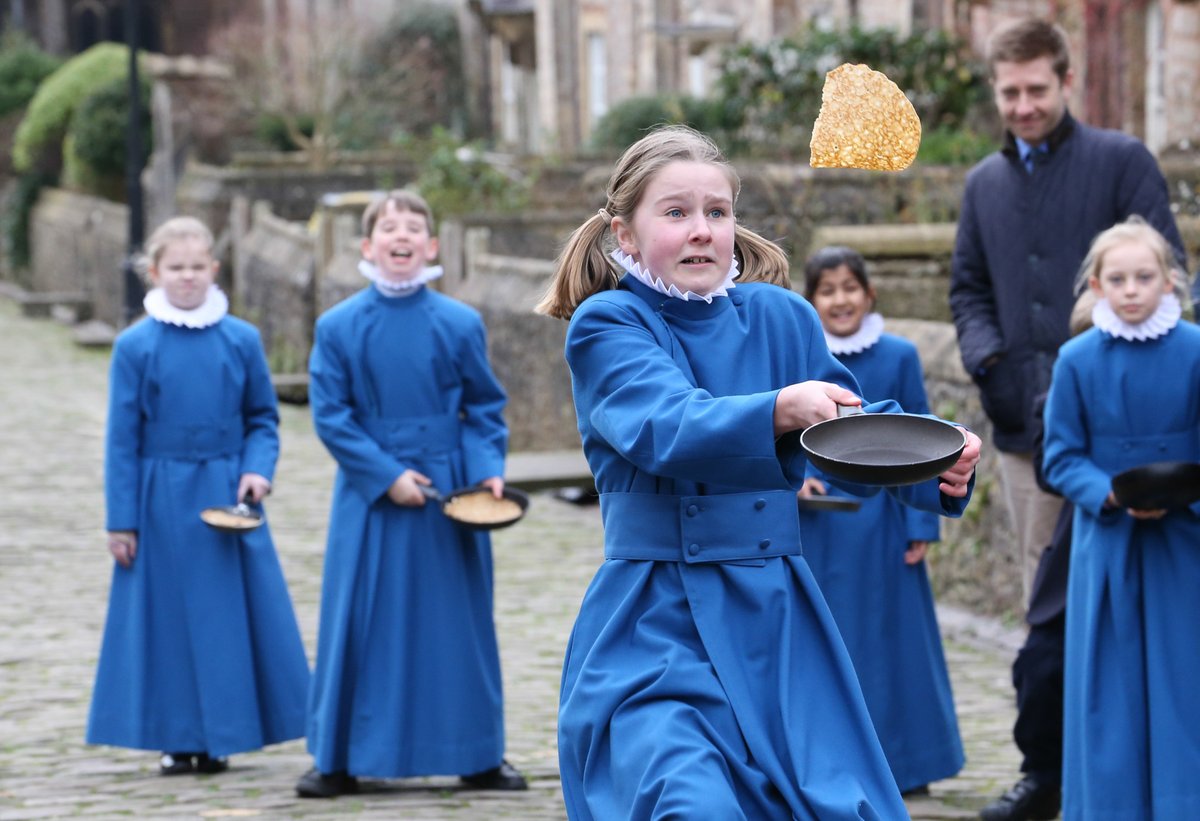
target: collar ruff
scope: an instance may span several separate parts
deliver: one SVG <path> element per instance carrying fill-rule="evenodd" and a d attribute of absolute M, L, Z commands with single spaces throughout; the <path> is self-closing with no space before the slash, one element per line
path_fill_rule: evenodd
<path fill-rule="evenodd" d="M 836 355 L 845 355 L 859 353 L 868 349 L 878 342 L 884 330 L 884 321 L 882 315 L 876 312 L 872 312 L 865 315 L 859 329 L 851 335 L 845 336 L 830 335 L 827 331 L 823 334 L 830 352 Z"/>
<path fill-rule="evenodd" d="M 682 292 L 673 284 L 667 285 L 662 279 L 643 269 L 638 261 L 618 248 L 613 251 L 610 255 L 622 268 L 646 286 L 663 295 L 685 301 L 692 300 L 702 300 L 710 304 L 715 297 L 728 297 L 728 291 L 737 286 L 734 281 L 739 274 L 737 258 L 733 258 L 730 269 L 723 282 L 707 294 L 697 294 L 691 291 Z"/>
<path fill-rule="evenodd" d="M 390 280 L 384 276 L 377 266 L 366 260 L 360 260 L 357 267 L 360 274 L 373 282 L 378 290 L 387 297 L 407 296 L 425 284 L 443 276 L 444 270 L 442 266 L 425 266 L 412 279 L 400 281 Z"/>
<path fill-rule="evenodd" d="M 169 302 L 163 289 L 159 287 L 151 289 L 144 297 L 143 306 L 148 316 L 160 322 L 181 327 L 200 329 L 214 325 L 227 315 L 229 306 L 228 297 L 214 283 L 209 289 L 203 303 L 195 309 L 188 310 L 180 309 Z"/>
<path fill-rule="evenodd" d="M 1144 341 L 1158 338 L 1165 335 L 1177 325 L 1182 315 L 1182 309 L 1179 299 L 1173 294 L 1164 294 L 1158 307 L 1148 318 L 1137 324 L 1130 324 L 1116 315 L 1107 299 L 1098 300 L 1092 311 L 1093 324 L 1103 332 L 1111 336 L 1131 341 Z"/>

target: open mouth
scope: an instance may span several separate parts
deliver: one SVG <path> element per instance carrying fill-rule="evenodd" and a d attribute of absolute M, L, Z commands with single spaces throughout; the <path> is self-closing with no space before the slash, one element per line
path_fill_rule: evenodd
<path fill-rule="evenodd" d="M 691 265 L 712 264 L 714 259 L 704 256 L 692 256 L 682 259 L 680 264 Z"/>
<path fill-rule="evenodd" d="M 389 252 L 390 259 L 406 261 L 414 256 L 413 251 L 409 249 L 397 249 Z"/>

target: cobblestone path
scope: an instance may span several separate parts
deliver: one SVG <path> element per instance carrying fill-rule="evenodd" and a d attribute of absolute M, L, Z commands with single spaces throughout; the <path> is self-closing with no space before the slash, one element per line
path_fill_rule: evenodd
<path fill-rule="evenodd" d="M 294 797 L 293 782 L 310 764 L 301 741 L 234 757 L 230 771 L 217 776 L 161 778 L 154 753 L 85 746 L 83 735 L 112 565 L 103 541 L 102 457 L 108 353 L 74 347 L 68 329 L 51 321 L 22 318 L 12 303 L 0 299 L 0 602 L 0 819 L 83 817 L 194 818 L 252 817 L 269 818 L 561 819 L 565 817 L 556 766 L 555 709 L 562 653 L 580 597 L 600 557 L 599 513 L 537 493 L 526 521 L 495 534 L 496 610 L 504 670 L 509 759 L 529 777 L 532 789 L 526 794 L 502 795 L 463 791 L 452 778 L 366 783 L 363 794 L 334 801 L 303 801 Z M 915 819 L 974 818 L 979 807 L 1014 779 L 1019 759 L 1010 738 L 1014 702 L 1007 672 L 1017 638 L 1013 631 L 957 611 L 942 612 L 949 659 L 969 762 L 960 777 L 932 786 L 932 795 L 909 804 Z M 311 658 L 314 650 L 323 540 L 333 465 L 313 434 L 306 408 L 283 406 L 282 455 L 268 513 Z"/>

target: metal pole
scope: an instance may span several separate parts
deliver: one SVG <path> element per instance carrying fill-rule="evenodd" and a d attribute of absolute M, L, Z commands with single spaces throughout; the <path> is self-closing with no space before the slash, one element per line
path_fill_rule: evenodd
<path fill-rule="evenodd" d="M 140 87 L 137 61 L 140 0 L 126 0 L 124 24 L 126 42 L 129 49 L 129 118 L 126 140 L 126 182 L 128 213 L 128 235 L 127 252 L 124 265 L 124 296 L 123 325 L 128 325 L 140 314 L 144 289 L 136 269 L 136 257 L 144 240 L 143 196 L 140 177 L 144 151 L 142 143 Z"/>

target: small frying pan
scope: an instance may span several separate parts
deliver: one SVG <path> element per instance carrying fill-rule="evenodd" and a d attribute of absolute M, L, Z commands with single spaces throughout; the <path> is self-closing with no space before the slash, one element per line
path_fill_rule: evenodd
<path fill-rule="evenodd" d="M 262 525 L 263 521 L 262 514 L 249 506 L 250 497 L 248 493 L 238 505 L 205 508 L 200 514 L 200 518 L 212 528 L 225 532 L 238 533 L 252 530 Z"/>
<path fill-rule="evenodd" d="M 1200 500 L 1200 463 L 1179 461 L 1153 462 L 1123 472 L 1112 478 L 1112 491 L 1121 507 L 1142 510 L 1154 510 L 1184 507 Z"/>
<path fill-rule="evenodd" d="M 800 510 L 815 511 L 844 512 L 855 512 L 861 508 L 861 502 L 841 496 L 833 496 L 816 494 L 808 497 L 798 497 L 798 506 Z"/>
<path fill-rule="evenodd" d="M 859 407 L 839 406 L 839 417 L 814 424 L 802 432 L 799 442 L 814 465 L 831 476 L 855 483 L 879 486 L 895 486 L 913 484 L 937 477 L 955 464 L 966 445 L 967 439 L 961 428 L 930 417 L 900 413 L 864 413 Z"/>
<path fill-rule="evenodd" d="M 421 492 L 430 500 L 438 503 L 444 515 L 458 524 L 477 530 L 492 530 L 510 526 L 523 518 L 529 504 L 529 497 L 521 491 L 508 487 L 503 488 L 502 499 L 496 499 L 489 488 L 477 485 L 460 488 L 443 495 L 433 486 L 420 485 Z"/>

